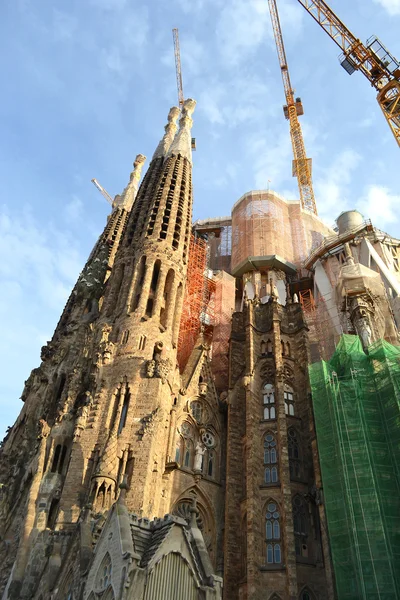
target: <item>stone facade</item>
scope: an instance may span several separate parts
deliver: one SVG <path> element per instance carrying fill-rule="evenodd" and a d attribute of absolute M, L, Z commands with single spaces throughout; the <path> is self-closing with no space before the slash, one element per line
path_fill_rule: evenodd
<path fill-rule="evenodd" d="M 14 426 L 10 428 L 0 450 L 0 585 L 4 600 L 157 600 L 164 597 L 182 600 L 286 600 L 334 600 L 335 594 L 307 367 L 311 359 L 311 350 L 345 323 L 361 336 L 366 352 L 371 341 L 383 337 L 394 343 L 398 340 L 400 279 L 397 246 L 394 240 L 378 242 L 368 228 L 363 236 L 334 239 L 325 256 L 326 241 L 311 253 L 312 272 L 303 280 L 287 256 L 263 255 L 257 266 L 249 258 L 230 280 L 229 315 L 224 314 L 223 326 L 229 325 L 230 309 L 234 304 L 226 372 L 212 372 L 217 358 L 208 335 L 200 334 L 183 372 L 178 369 L 177 346 L 187 277 L 189 244 L 192 226 L 192 193 L 191 118 L 196 102 L 187 99 L 182 109 L 172 108 L 162 137 L 139 189 L 140 172 L 146 157 L 137 155 L 128 185 L 114 200 L 112 213 L 72 292 L 52 338 L 42 349 L 40 366 L 32 371 L 21 396 L 25 404 Z M 306 285 L 325 298 L 324 309 L 332 322 L 325 333 L 312 328 L 299 295 Z"/>

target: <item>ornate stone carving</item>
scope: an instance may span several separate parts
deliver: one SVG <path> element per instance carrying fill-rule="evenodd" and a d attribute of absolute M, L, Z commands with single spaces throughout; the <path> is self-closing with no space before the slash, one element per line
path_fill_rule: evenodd
<path fill-rule="evenodd" d="M 156 423 L 161 420 L 161 411 L 159 407 L 156 407 L 152 412 L 141 419 L 141 427 L 138 433 L 139 439 L 142 440 L 144 436 L 152 431 Z"/>

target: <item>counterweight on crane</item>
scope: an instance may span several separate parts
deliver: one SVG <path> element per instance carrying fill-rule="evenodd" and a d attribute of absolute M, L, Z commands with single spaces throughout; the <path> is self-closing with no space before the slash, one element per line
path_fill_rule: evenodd
<path fill-rule="evenodd" d="M 174 48 L 175 59 L 176 75 L 178 95 L 179 106 L 182 107 L 184 100 L 183 88 L 182 77 L 179 40 L 178 30 L 179 29 L 175 28 L 171 31 L 173 32 Z"/>
<path fill-rule="evenodd" d="M 342 53 L 339 58 L 341 64 L 347 73 L 351 74 L 358 70 L 362 72 L 378 92 L 377 100 L 396 140 L 400 147 L 400 63 L 385 47 L 375 35 L 369 38 L 365 45 L 351 33 L 349 29 L 344 25 L 329 6 L 322 0 L 298 0 L 299 2 L 341 49 Z"/>
<path fill-rule="evenodd" d="M 286 99 L 286 104 L 284 110 L 285 117 L 289 120 L 290 128 L 290 132 L 294 156 L 293 167 L 293 175 L 297 177 L 302 208 L 317 215 L 317 210 L 312 183 L 311 166 L 311 159 L 307 158 L 302 132 L 298 117 L 304 113 L 300 97 L 295 99 L 293 89 L 291 85 L 279 17 L 276 2 L 275 0 L 268 0 L 274 34 L 281 71 Z"/>

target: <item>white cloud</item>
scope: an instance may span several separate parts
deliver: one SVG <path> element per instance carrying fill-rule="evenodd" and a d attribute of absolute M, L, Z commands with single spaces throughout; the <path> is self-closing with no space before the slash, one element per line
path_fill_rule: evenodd
<path fill-rule="evenodd" d="M 291 147 L 290 136 L 286 130 L 278 135 L 268 135 L 263 131 L 248 137 L 247 150 L 252 158 L 254 173 L 254 180 L 256 189 L 266 189 L 269 180 L 271 188 L 279 193 L 281 184 L 288 179 L 288 175 L 291 171 L 292 151 Z"/>
<path fill-rule="evenodd" d="M 267 0 L 233 0 L 222 9 L 217 26 L 217 36 L 219 43 L 221 55 L 225 64 L 234 67 L 241 63 L 246 63 L 262 44 L 270 44 L 273 37 L 270 15 Z M 292 37 L 300 32 L 304 11 L 294 3 L 286 0 L 282 0 L 279 5 L 279 14 L 284 38 Z"/>
<path fill-rule="evenodd" d="M 367 189 L 363 197 L 358 201 L 357 206 L 358 210 L 363 214 L 365 218 L 369 218 L 376 227 L 384 227 L 397 221 L 398 221 L 398 208 L 400 205 L 400 195 L 392 193 L 387 187 L 376 185 L 370 185 Z"/>
<path fill-rule="evenodd" d="M 268 3 L 264 0 L 234 0 L 225 6 L 221 12 L 217 28 L 217 36 L 220 43 L 220 53 L 225 63 L 232 66 L 237 66 L 238 63 L 245 62 L 255 51 L 260 44 L 266 41 L 269 23 Z"/>
<path fill-rule="evenodd" d="M 380 4 L 391 16 L 400 15 L 400 0 L 374 0 L 374 2 Z"/>
<path fill-rule="evenodd" d="M 351 149 L 345 149 L 332 159 L 329 166 L 319 171 L 318 175 L 314 182 L 314 189 L 317 201 L 318 209 L 320 216 L 329 222 L 333 222 L 342 211 L 354 207 L 356 203 L 356 198 L 350 196 L 350 185 L 353 173 L 360 163 L 361 157 L 358 153 Z"/>
<path fill-rule="evenodd" d="M 71 222 L 77 221 L 82 215 L 83 208 L 83 204 L 79 197 L 75 195 L 73 195 L 70 201 L 65 205 L 64 209 L 64 213 L 67 220 Z"/>

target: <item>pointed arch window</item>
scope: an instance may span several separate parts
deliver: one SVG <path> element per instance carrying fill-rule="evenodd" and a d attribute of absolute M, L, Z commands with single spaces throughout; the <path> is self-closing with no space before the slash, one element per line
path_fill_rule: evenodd
<path fill-rule="evenodd" d="M 291 479 L 299 479 L 301 476 L 301 464 L 299 446 L 297 431 L 293 428 L 288 428 L 288 445 L 289 465 L 290 475 Z"/>
<path fill-rule="evenodd" d="M 184 467 L 188 469 L 192 469 L 193 465 L 194 451 L 194 436 L 193 432 L 192 427 L 187 421 L 183 421 L 178 430 L 179 434 L 176 447 L 175 456 L 175 461 Z"/>
<path fill-rule="evenodd" d="M 278 483 L 278 466 L 277 468 L 278 459 L 276 443 L 275 437 L 271 434 L 266 434 L 264 438 L 264 483 L 269 484 Z"/>
<path fill-rule="evenodd" d="M 280 515 L 278 507 L 273 501 L 267 504 L 267 510 L 265 514 L 265 529 L 266 551 L 266 560 L 267 564 L 281 564 L 282 560 L 281 547 L 281 538 Z"/>
<path fill-rule="evenodd" d="M 301 593 L 300 596 L 300 600 L 314 600 L 314 596 L 308 589 L 304 589 Z"/>
<path fill-rule="evenodd" d="M 284 396 L 285 410 L 285 414 L 290 416 L 294 416 L 295 412 L 294 405 L 294 395 L 293 388 L 287 384 L 285 384 L 284 387 Z"/>
<path fill-rule="evenodd" d="M 110 554 L 107 552 L 104 557 L 97 572 L 96 577 L 96 591 L 100 593 L 106 590 L 111 583 L 112 569 L 112 563 Z"/>
<path fill-rule="evenodd" d="M 293 512 L 293 521 L 295 540 L 295 546 L 296 556 L 303 557 L 308 557 L 307 534 L 308 527 L 307 523 L 306 506 L 303 498 L 298 495 L 296 495 L 293 500 L 292 508 Z"/>
<path fill-rule="evenodd" d="M 265 383 L 262 390 L 263 396 L 263 414 L 264 420 L 274 420 L 276 417 L 275 394 L 275 390 L 274 386 L 270 383 Z"/>
<path fill-rule="evenodd" d="M 201 423 L 202 419 L 203 409 L 202 404 L 201 402 L 196 400 L 196 401 L 191 402 L 190 406 L 190 410 L 193 417 L 198 423 Z"/>
<path fill-rule="evenodd" d="M 122 431 L 125 426 L 126 422 L 130 399 L 130 394 L 129 387 L 127 386 L 125 391 L 124 400 L 123 404 L 119 423 L 118 428 L 118 435 L 120 435 Z"/>

